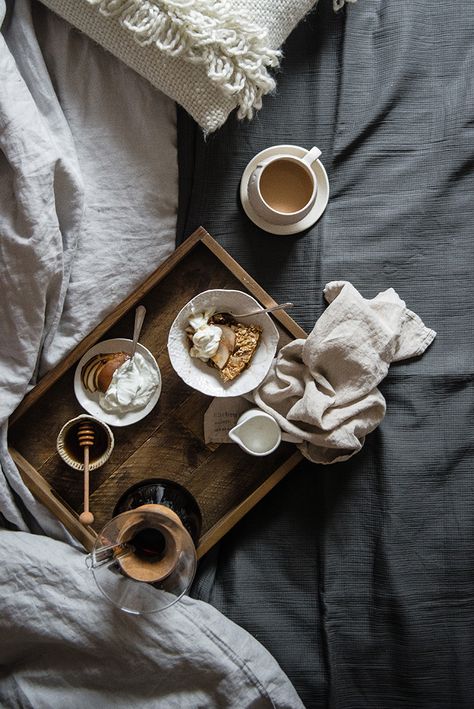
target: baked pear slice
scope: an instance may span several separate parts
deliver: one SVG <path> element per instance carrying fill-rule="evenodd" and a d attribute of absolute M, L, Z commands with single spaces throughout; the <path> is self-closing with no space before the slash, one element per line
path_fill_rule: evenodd
<path fill-rule="evenodd" d="M 96 355 L 89 360 L 84 366 L 81 371 L 81 378 L 84 388 L 93 393 L 95 389 L 93 380 L 95 367 L 99 365 L 101 360 L 101 355 Z"/>
<path fill-rule="evenodd" d="M 232 328 L 226 325 L 220 324 L 217 326 L 221 329 L 222 333 L 218 348 L 215 354 L 210 358 L 214 365 L 220 370 L 224 369 L 228 361 L 234 350 L 235 344 L 236 336 Z"/>
<path fill-rule="evenodd" d="M 91 358 L 84 366 L 81 371 L 81 380 L 85 389 L 92 393 L 96 392 L 99 389 L 105 393 L 109 385 L 115 370 L 129 358 L 129 355 L 123 352 L 114 352 L 110 353 L 100 353 Z"/>
<path fill-rule="evenodd" d="M 259 326 L 251 325 L 245 325 L 241 323 L 237 323 L 233 327 L 235 335 L 235 347 L 225 366 L 219 373 L 220 376 L 225 383 L 236 378 L 249 365 L 258 345 L 262 330 Z"/>
<path fill-rule="evenodd" d="M 113 357 L 102 363 L 98 370 L 96 375 L 97 383 L 97 389 L 104 393 L 106 392 L 112 380 L 115 371 L 131 357 L 122 351 L 118 353 L 114 353 Z"/>

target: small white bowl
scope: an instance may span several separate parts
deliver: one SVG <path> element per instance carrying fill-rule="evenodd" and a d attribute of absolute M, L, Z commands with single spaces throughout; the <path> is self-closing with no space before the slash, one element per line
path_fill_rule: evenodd
<path fill-rule="evenodd" d="M 81 373 L 83 366 L 96 354 L 122 351 L 127 352 L 131 351 L 132 340 L 123 338 L 116 338 L 98 342 L 83 356 L 76 367 L 74 379 L 74 389 L 76 397 L 81 406 L 91 415 L 113 426 L 125 426 L 135 423 L 148 415 L 157 403 L 161 393 L 162 382 L 160 369 L 155 359 L 149 350 L 138 342 L 136 351 L 142 355 L 157 371 L 159 378 L 159 383 L 152 397 L 146 406 L 141 409 L 122 413 L 107 412 L 99 404 L 99 392 L 90 393 L 82 384 Z"/>
<path fill-rule="evenodd" d="M 80 423 L 90 421 L 95 429 L 100 427 L 105 435 L 106 445 L 103 452 L 100 457 L 92 461 L 89 466 L 90 471 L 100 468 L 109 459 L 114 447 L 114 437 L 112 432 L 108 425 L 95 417 L 86 414 L 82 414 L 64 423 L 58 435 L 56 447 L 59 454 L 63 461 L 72 468 L 79 471 L 84 471 L 84 464 L 79 458 L 73 455 L 66 445 L 69 431 Z"/>
<path fill-rule="evenodd" d="M 213 289 L 198 294 L 181 309 L 171 326 L 168 339 L 168 351 L 171 363 L 174 369 L 184 382 L 193 388 L 209 396 L 220 397 L 238 396 L 250 392 L 262 382 L 268 372 L 276 353 L 279 339 L 279 333 L 271 317 L 265 313 L 245 318 L 243 322 L 260 326 L 263 330 L 258 346 L 249 364 L 238 377 L 229 382 L 224 382 L 220 379 L 218 371 L 199 359 L 191 357 L 189 353 L 189 340 L 185 331 L 189 324 L 188 321 L 193 312 L 200 312 L 213 307 L 217 312 L 244 313 L 259 309 L 263 307 L 257 300 L 245 292 L 226 289 Z"/>

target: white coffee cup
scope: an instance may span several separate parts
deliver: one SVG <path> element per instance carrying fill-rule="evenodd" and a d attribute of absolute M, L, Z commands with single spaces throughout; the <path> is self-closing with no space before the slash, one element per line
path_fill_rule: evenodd
<path fill-rule="evenodd" d="M 315 204 L 318 188 L 316 175 L 311 166 L 314 161 L 322 154 L 318 147 L 313 147 L 302 157 L 286 154 L 278 154 L 268 158 L 257 165 L 250 177 L 247 189 L 250 205 L 259 216 L 271 223 L 277 225 L 284 225 L 293 224 L 303 219 L 311 210 Z"/>

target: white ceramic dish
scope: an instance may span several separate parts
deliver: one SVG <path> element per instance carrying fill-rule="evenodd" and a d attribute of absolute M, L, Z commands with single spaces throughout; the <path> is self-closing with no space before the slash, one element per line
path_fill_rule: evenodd
<path fill-rule="evenodd" d="M 168 351 L 173 368 L 186 384 L 207 395 L 217 397 L 238 396 L 252 391 L 263 381 L 275 356 L 279 339 L 279 333 L 269 314 L 262 314 L 246 318 L 243 322 L 260 326 L 262 330 L 260 341 L 249 365 L 236 379 L 225 383 L 220 379 L 218 371 L 199 359 L 191 357 L 189 353 L 189 341 L 185 331 L 190 317 L 194 311 L 198 313 L 213 307 L 217 312 L 246 313 L 263 307 L 258 301 L 248 294 L 241 291 L 224 289 L 216 289 L 203 292 L 197 295 L 182 308 L 171 326 L 168 339 Z"/>
<path fill-rule="evenodd" d="M 272 224 L 258 215 L 250 204 L 247 190 L 250 177 L 257 166 L 263 160 L 281 154 L 293 155 L 297 157 L 303 157 L 308 151 L 300 146 L 290 145 L 276 145 L 268 148 L 255 155 L 244 170 L 240 185 L 240 195 L 242 206 L 249 219 L 264 231 L 277 235 L 293 235 L 302 232 L 315 224 L 325 211 L 329 197 L 329 181 L 324 167 L 319 159 L 312 163 L 312 168 L 317 178 L 318 188 L 315 204 L 309 213 L 302 219 L 294 224 L 284 225 Z"/>
<path fill-rule="evenodd" d="M 81 371 L 84 365 L 95 355 L 101 353 L 120 352 L 118 351 L 130 352 L 132 343 L 131 339 L 119 338 L 99 342 L 90 349 L 81 359 L 76 368 L 74 379 L 74 389 L 77 400 L 88 413 L 112 426 L 125 426 L 133 424 L 142 419 L 151 412 L 160 397 L 162 384 L 161 373 L 155 359 L 149 350 L 139 343 L 137 345 L 137 350 L 156 370 L 159 376 L 159 385 L 147 405 L 141 409 L 120 414 L 105 411 L 99 404 L 99 392 L 92 393 L 85 389 L 81 380 Z"/>

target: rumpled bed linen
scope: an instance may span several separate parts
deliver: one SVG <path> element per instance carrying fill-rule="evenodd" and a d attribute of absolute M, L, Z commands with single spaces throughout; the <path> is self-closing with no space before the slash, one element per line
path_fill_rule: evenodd
<path fill-rule="evenodd" d="M 2 569 L 0 629 L 1 634 L 0 701 L 2 707 L 30 709 L 75 709 L 111 707 L 155 707 L 161 709 L 240 709 L 247 707 L 254 709 L 304 709 L 295 691 L 270 654 L 244 630 L 225 618 L 209 605 L 187 597 L 164 612 L 139 617 L 122 612 L 105 599 L 93 583 L 82 553 L 67 544 L 38 535 L 0 530 L 0 562 Z"/>
<path fill-rule="evenodd" d="M 39 4 L 20 0 L 7 5 L 0 1 L 0 155 L 0 422 L 1 426 L 0 529 L 0 706 L 42 709 L 98 707 L 236 707 L 301 707 L 301 701 L 281 668 L 259 642 L 208 605 L 188 598 L 165 613 L 147 617 L 130 616 L 117 609 L 101 595 L 85 565 L 85 554 L 23 484 L 7 450 L 7 418 L 36 379 L 53 366 L 174 250 L 178 198 L 175 107 L 173 102 Z"/>
<path fill-rule="evenodd" d="M 0 19 L 6 13 L 0 38 L 0 251 L 1 273 L 0 322 L 0 422 L 1 426 L 34 382 L 57 363 L 174 249 L 178 192 L 175 107 L 172 101 L 38 3 L 19 0 L 14 3 L 0 3 Z M 6 430 L 3 426 L 1 463 L 10 485 L 0 484 L 0 512 L 12 523 L 26 529 L 17 501 L 11 496 L 11 485 L 44 531 L 62 535 L 54 521 L 23 487 L 6 451 Z"/>
<path fill-rule="evenodd" d="M 384 420 L 366 439 L 363 450 L 348 461 L 328 466 L 304 464 L 288 476 L 203 561 L 194 594 L 211 602 L 258 637 L 283 666 L 308 708 L 471 709 L 474 695 L 474 566 L 471 559 L 474 534 L 473 450 L 474 420 L 473 354 L 474 172 L 474 5 L 468 0 L 428 3 L 417 0 L 361 0 L 336 16 L 324 1 L 288 39 L 277 95 L 268 98 L 257 120 L 247 126 L 230 122 L 204 142 L 182 114 L 180 118 L 180 176 L 188 206 L 179 217 L 183 238 L 201 222 L 278 302 L 295 301 L 291 314 L 309 332 L 325 308 L 323 288 L 331 280 L 348 280 L 368 299 L 391 286 L 438 336 L 422 358 L 394 364 L 380 388 L 388 406 Z M 238 195 L 240 177 L 251 157 L 271 144 L 318 145 L 329 176 L 330 198 L 326 212 L 316 226 L 294 238 L 262 233 L 245 217 Z"/>

